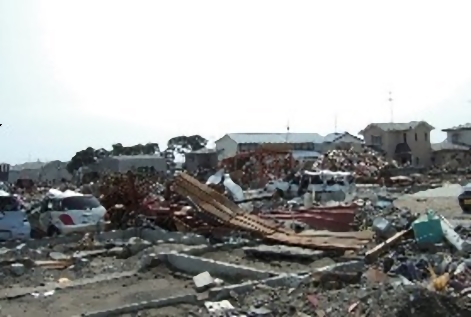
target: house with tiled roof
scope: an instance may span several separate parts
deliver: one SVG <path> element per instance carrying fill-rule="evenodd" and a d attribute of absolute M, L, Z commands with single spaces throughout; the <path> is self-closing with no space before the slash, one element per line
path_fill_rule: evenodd
<path fill-rule="evenodd" d="M 322 145 L 322 152 L 324 153 L 330 150 L 339 149 L 350 149 L 352 148 L 357 151 L 361 151 L 364 144 L 363 139 L 351 134 L 347 132 L 334 132 L 336 133 L 331 133 L 325 136 Z"/>
<path fill-rule="evenodd" d="M 447 133 L 447 141 L 454 144 L 468 145 L 471 146 L 471 123 L 468 123 L 460 125 L 449 128 L 443 129 L 442 131 Z"/>
<path fill-rule="evenodd" d="M 438 166 L 445 165 L 449 165 L 453 163 L 457 165 L 469 165 L 471 162 L 471 123 L 464 124 L 441 130 L 447 133 L 447 137 L 443 142 L 432 144 L 432 152 L 433 150 L 432 162 Z"/>
<path fill-rule="evenodd" d="M 215 141 L 216 149 L 219 154 L 219 159 L 235 156 L 238 153 L 256 150 L 258 148 L 263 145 L 268 146 L 273 146 L 291 151 L 296 158 L 314 158 L 319 156 L 327 150 L 340 147 L 346 147 L 354 145 L 362 146 L 363 140 L 346 132 L 342 133 L 333 133 L 323 136 L 317 133 L 230 133 Z"/>
<path fill-rule="evenodd" d="M 382 151 L 388 159 L 395 160 L 403 164 L 409 163 L 416 166 L 430 166 L 432 159 L 432 149 L 430 139 L 430 133 L 435 128 L 425 121 L 412 121 L 407 123 L 372 123 L 359 132 L 360 135 L 363 135 L 365 144 Z"/>

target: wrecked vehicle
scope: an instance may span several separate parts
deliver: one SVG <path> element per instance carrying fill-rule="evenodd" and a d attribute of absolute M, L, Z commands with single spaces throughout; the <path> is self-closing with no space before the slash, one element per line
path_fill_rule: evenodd
<path fill-rule="evenodd" d="M 463 186 L 463 191 L 458 197 L 458 201 L 461 208 L 464 213 L 471 213 L 471 183 L 466 184 L 468 185 Z"/>
<path fill-rule="evenodd" d="M 327 170 L 313 172 L 311 171 L 302 171 L 293 176 L 291 180 L 279 181 L 269 181 L 265 188 L 266 191 L 271 193 L 278 192 L 284 197 L 298 197 L 303 195 L 307 192 L 313 192 L 317 201 L 326 193 L 343 193 L 340 198 L 334 200 L 343 200 L 347 194 L 352 194 L 356 189 L 353 175 L 349 172 L 334 172 Z"/>
<path fill-rule="evenodd" d="M 91 195 L 86 195 L 69 190 L 63 191 L 51 188 L 41 203 L 40 207 L 37 211 L 38 222 L 37 225 L 39 230 L 46 233 L 49 236 L 53 236 L 63 234 L 91 232 L 104 229 L 104 217 L 106 213 L 106 209 L 101 204 L 98 199 Z"/>
<path fill-rule="evenodd" d="M 12 195 L 5 191 L 0 190 L 0 241 L 12 240 L 13 239 L 25 240 L 30 238 L 31 228 L 29 221 L 26 217 L 26 213 L 20 200 L 14 195 Z"/>

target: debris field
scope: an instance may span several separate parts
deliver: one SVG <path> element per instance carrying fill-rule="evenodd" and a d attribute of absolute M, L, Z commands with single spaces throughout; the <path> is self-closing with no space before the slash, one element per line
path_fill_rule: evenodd
<path fill-rule="evenodd" d="M 438 197 L 438 192 L 425 194 L 435 186 L 436 174 L 398 180 L 388 174 L 397 167 L 383 161 L 371 151 L 355 155 L 347 151 L 334 151 L 303 169 L 351 172 L 359 181 L 349 201 L 313 202 L 311 193 L 305 192 L 297 197 L 288 197 L 286 193 L 261 191 L 250 195 L 247 179 L 239 184 L 231 179 L 230 170 L 218 176 L 221 181 L 204 183 L 186 173 L 181 173 L 169 180 L 129 173 L 108 175 L 86 188 L 100 200 L 107 210 L 105 227 L 87 233 L 47 236 L 21 241 L 5 241 L 0 244 L 0 275 L 3 285 L 0 295 L 0 316 L 101 316 L 339 316 L 372 316 L 391 317 L 414 316 L 469 316 L 471 306 L 471 220 L 455 206 L 443 214 L 433 200 Z M 22 196 L 29 197 L 31 224 L 38 204 L 32 197 L 37 194 L 31 192 Z M 242 202 L 236 198 L 240 189 L 246 199 Z M 455 192 L 444 198 L 457 202 Z M 317 177 L 314 172 L 307 177 Z M 427 191 L 415 193 L 420 188 Z"/>

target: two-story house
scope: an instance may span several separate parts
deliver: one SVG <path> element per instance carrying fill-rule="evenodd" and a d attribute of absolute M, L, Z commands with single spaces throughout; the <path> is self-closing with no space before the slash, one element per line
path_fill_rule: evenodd
<path fill-rule="evenodd" d="M 468 165 L 471 163 L 471 153 L 470 149 L 471 145 L 471 123 L 457 126 L 451 128 L 443 129 L 442 131 L 447 133 L 447 138 L 441 143 L 432 144 L 433 155 L 432 158 L 432 162 L 438 166 L 447 165 L 451 166 Z"/>
<path fill-rule="evenodd" d="M 371 123 L 358 134 L 363 135 L 365 144 L 381 151 L 385 154 L 387 159 L 395 160 L 402 164 L 410 163 L 415 166 L 427 166 L 431 164 L 432 150 L 430 140 L 430 134 L 434 127 L 424 121 L 412 121 L 408 123 Z"/>
<path fill-rule="evenodd" d="M 471 123 L 467 123 L 467 124 L 456 126 L 451 128 L 443 129 L 442 131 L 447 133 L 447 137 L 446 141 L 450 143 L 457 144 L 466 145 L 471 146 Z"/>

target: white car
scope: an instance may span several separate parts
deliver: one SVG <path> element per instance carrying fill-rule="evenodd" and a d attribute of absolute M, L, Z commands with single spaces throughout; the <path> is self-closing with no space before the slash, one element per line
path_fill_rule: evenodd
<path fill-rule="evenodd" d="M 5 191 L 0 190 L 0 241 L 12 240 L 16 239 L 23 240 L 30 238 L 31 231 L 31 227 L 26 216 L 26 214 L 21 202 L 16 196 L 12 195 Z"/>
<path fill-rule="evenodd" d="M 50 189 L 48 193 L 42 202 L 40 209 L 39 224 L 41 230 L 47 233 L 48 236 L 53 236 L 61 234 L 79 233 L 83 233 L 103 230 L 104 226 L 104 217 L 106 213 L 106 209 L 101 204 L 98 199 L 91 195 L 86 195 L 76 192 L 68 190 L 63 192 L 56 189 Z"/>

